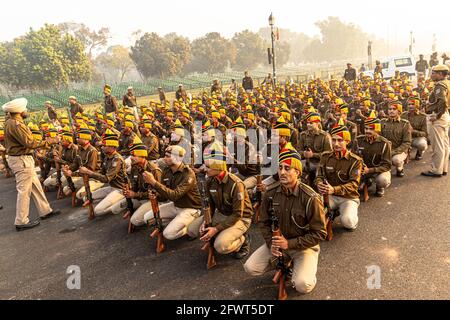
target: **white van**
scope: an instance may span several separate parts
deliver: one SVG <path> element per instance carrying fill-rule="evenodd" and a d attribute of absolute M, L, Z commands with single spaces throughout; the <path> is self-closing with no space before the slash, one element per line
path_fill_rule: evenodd
<path fill-rule="evenodd" d="M 402 56 L 395 56 L 386 58 L 380 61 L 382 66 L 383 79 L 390 79 L 395 75 L 395 71 L 398 70 L 401 75 L 416 76 L 415 65 L 415 58 L 411 55 L 404 55 Z M 365 75 L 373 76 L 374 70 L 369 70 L 364 72 Z"/>

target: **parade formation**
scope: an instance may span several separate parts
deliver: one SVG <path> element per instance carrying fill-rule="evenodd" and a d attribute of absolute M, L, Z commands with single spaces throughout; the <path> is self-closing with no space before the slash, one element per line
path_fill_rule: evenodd
<path fill-rule="evenodd" d="M 149 249 L 149 254 L 164 254 L 166 242 L 184 237 L 203 243 L 206 270 L 217 266 L 216 255 L 230 255 L 236 259 L 247 259 L 243 266 L 249 276 L 258 276 L 274 270 L 273 281 L 278 284 L 278 300 L 287 299 L 286 287 L 290 285 L 304 295 L 315 288 L 321 241 L 332 241 L 336 221 L 350 233 L 359 227 L 358 209 L 362 202 L 373 201 L 372 197 L 382 197 L 388 192 L 392 179 L 401 179 L 416 160 L 420 160 L 429 145 L 432 149 L 431 167 L 421 175 L 432 178 L 443 178 L 448 174 L 450 85 L 448 65 L 432 66 L 429 79 L 420 72 L 416 83 L 407 75 L 397 74 L 387 81 L 377 72 L 373 77 L 359 74 L 349 64 L 343 79 L 276 82 L 271 76 L 258 86 L 247 71 L 240 86 L 235 81 L 227 89 L 215 80 L 210 90 L 193 95 L 187 93 L 181 83 L 173 101 L 168 100 L 163 90 L 159 89 L 159 99 L 140 106 L 131 86 L 120 99 L 112 96 L 110 84 L 103 87 L 104 101 L 102 108 L 93 113 L 78 103 L 75 96 L 69 97 L 68 108 L 58 115 L 51 100 L 45 103 L 49 120 L 36 123 L 27 120 L 27 99 L 16 99 L 3 105 L 5 121 L 0 130 L 1 152 L 5 178 L 15 176 L 17 191 L 15 229 L 21 231 L 37 227 L 41 221 L 64 213 L 53 209 L 46 197 L 45 192 L 56 192 L 58 201 L 67 201 L 73 207 L 83 206 L 92 224 L 98 216 L 109 214 L 122 215 L 129 223 L 124 232 L 132 233 L 137 228 L 146 228 L 154 241 L 154 247 Z M 250 228 L 258 228 L 265 241 L 259 248 L 251 248 Z M 37 220 L 29 220 L 30 198 L 34 201 L 40 216 Z"/>

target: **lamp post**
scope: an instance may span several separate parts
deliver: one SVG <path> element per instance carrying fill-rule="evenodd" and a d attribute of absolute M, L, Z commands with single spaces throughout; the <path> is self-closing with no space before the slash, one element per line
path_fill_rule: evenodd
<path fill-rule="evenodd" d="M 275 19 L 272 13 L 271 13 L 268 20 L 269 20 L 269 24 L 271 28 L 271 32 L 272 48 L 272 57 L 273 75 L 273 87 L 275 87 L 276 79 L 276 73 L 275 46 L 275 39 L 274 28 L 273 30 Z"/>

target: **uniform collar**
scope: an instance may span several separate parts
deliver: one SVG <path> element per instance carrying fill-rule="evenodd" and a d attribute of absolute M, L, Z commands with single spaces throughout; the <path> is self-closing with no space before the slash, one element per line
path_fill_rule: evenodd
<path fill-rule="evenodd" d="M 220 184 L 225 184 L 227 183 L 229 179 L 229 175 L 227 171 L 222 171 L 219 175 L 215 177 L 216 181 Z"/>
<path fill-rule="evenodd" d="M 21 114 L 12 114 L 10 118 L 11 119 L 12 119 L 23 122 L 23 118 L 22 118 Z"/>
<path fill-rule="evenodd" d="M 184 163 L 181 163 L 179 167 L 175 170 L 176 171 L 172 173 L 181 172 L 183 171 L 185 167 Z M 169 168 L 172 172 L 172 169 L 170 167 Z"/>
<path fill-rule="evenodd" d="M 293 189 L 284 187 L 283 185 L 280 185 L 280 190 L 284 195 L 289 196 L 294 195 L 292 196 L 298 197 L 299 193 L 299 182 L 298 180 L 294 188 Z"/>
<path fill-rule="evenodd" d="M 394 119 L 390 117 L 388 119 L 389 122 L 400 122 L 401 121 L 401 117 L 400 116 L 398 117 L 395 119 Z"/>
<path fill-rule="evenodd" d="M 347 150 L 343 150 L 345 151 L 342 151 L 338 153 L 333 151 L 334 157 L 339 160 L 340 159 L 344 158 L 349 159 L 349 151 Z"/>

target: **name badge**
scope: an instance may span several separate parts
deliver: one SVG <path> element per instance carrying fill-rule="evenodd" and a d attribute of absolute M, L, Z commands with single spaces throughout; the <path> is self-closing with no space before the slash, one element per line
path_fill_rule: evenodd
<path fill-rule="evenodd" d="M 327 165 L 326 169 L 329 170 L 333 170 L 335 168 L 331 167 L 328 167 Z"/>
<path fill-rule="evenodd" d="M 210 190 L 211 193 L 217 193 L 217 190 Z"/>

